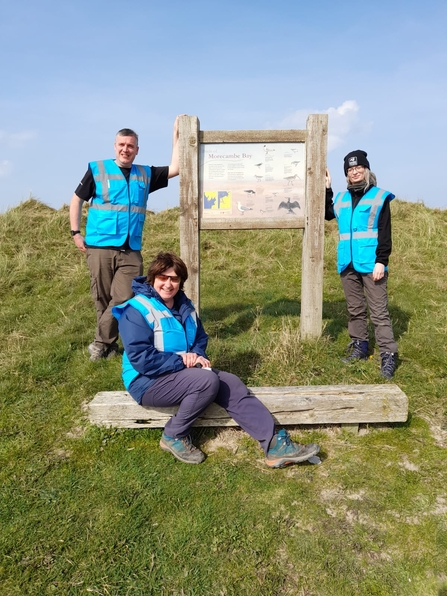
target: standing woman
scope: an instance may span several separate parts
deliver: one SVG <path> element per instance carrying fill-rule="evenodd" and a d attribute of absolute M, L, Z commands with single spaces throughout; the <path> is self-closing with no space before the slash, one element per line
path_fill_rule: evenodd
<path fill-rule="evenodd" d="M 396 368 L 398 347 L 394 337 L 388 307 L 387 283 L 388 275 L 388 262 L 392 247 L 390 201 L 395 198 L 393 194 L 376 186 L 376 175 L 370 171 L 370 165 L 365 151 L 357 150 L 348 153 L 344 159 L 344 172 L 347 178 L 347 191 L 337 194 L 334 200 L 329 170 L 326 176 L 326 220 L 337 218 L 339 229 L 338 258 L 338 269 L 346 299 L 349 316 L 348 330 L 351 340 L 348 349 L 351 353 L 342 361 L 346 362 L 368 358 L 367 307 L 374 327 L 375 338 L 380 350 L 381 360 L 381 375 L 388 379 L 392 378 Z"/>
<path fill-rule="evenodd" d="M 239 378 L 233 374 L 212 368 L 205 352 L 208 338 L 192 303 L 182 290 L 188 276 L 187 267 L 180 257 L 171 252 L 160 252 L 150 265 L 147 276 L 135 278 L 131 287 L 136 296 L 123 304 L 113 308 L 113 314 L 118 319 L 119 331 L 125 350 L 123 357 L 123 380 L 126 388 L 134 399 L 143 406 L 160 407 L 179 406 L 177 412 L 167 423 L 161 438 L 160 447 L 184 463 L 199 464 L 205 460 L 205 454 L 191 443 L 190 429 L 194 422 L 207 407 L 214 402 L 223 407 L 239 426 L 259 442 L 265 454 L 267 466 L 275 468 L 308 460 L 320 451 L 317 444 L 303 445 L 292 442 L 286 429 L 275 431 L 275 423 L 269 410 L 253 395 Z"/>

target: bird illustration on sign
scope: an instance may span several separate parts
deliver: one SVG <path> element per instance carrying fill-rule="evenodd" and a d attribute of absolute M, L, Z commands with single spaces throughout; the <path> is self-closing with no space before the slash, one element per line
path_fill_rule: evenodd
<path fill-rule="evenodd" d="M 288 176 L 283 178 L 287 181 L 287 185 L 293 186 L 293 181 L 297 178 L 299 178 L 298 174 L 293 174 L 295 175 Z"/>
<path fill-rule="evenodd" d="M 252 208 L 244 205 L 243 206 L 239 200 L 237 203 L 238 212 L 239 211 L 243 216 L 246 211 L 253 210 Z"/>
<path fill-rule="evenodd" d="M 298 201 L 291 201 L 290 197 L 286 197 L 287 200 L 280 203 L 278 207 L 278 210 L 283 208 L 287 210 L 287 214 L 291 214 L 295 215 L 295 213 L 292 209 L 300 209 L 300 205 Z"/>

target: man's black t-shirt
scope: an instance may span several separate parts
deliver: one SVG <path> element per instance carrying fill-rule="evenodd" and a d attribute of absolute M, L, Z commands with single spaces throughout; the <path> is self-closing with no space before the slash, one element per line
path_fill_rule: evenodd
<path fill-rule="evenodd" d="M 75 194 L 84 201 L 88 201 L 95 195 L 96 187 L 91 168 L 90 166 L 75 191 Z M 167 187 L 168 183 L 169 166 L 158 167 L 152 166 L 151 169 L 151 176 L 149 194 L 163 188 Z M 120 168 L 128 183 L 131 169 L 129 168 L 120 167 Z"/>

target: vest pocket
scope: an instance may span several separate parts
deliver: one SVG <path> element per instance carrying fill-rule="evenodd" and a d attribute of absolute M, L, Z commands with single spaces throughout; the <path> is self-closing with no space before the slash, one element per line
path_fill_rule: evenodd
<path fill-rule="evenodd" d="M 355 241 L 353 248 L 354 253 L 353 258 L 356 270 L 363 273 L 369 273 L 373 271 L 376 257 L 377 239 L 375 238 L 363 238 Z"/>
<path fill-rule="evenodd" d="M 338 246 L 337 252 L 338 262 L 338 268 L 340 272 L 346 268 L 350 263 L 352 258 L 351 255 L 351 240 L 340 240 Z"/>
<path fill-rule="evenodd" d="M 130 233 L 132 238 L 138 242 L 136 243 L 141 243 L 143 228 L 145 220 L 145 214 L 134 214 L 131 219 L 131 228 Z"/>
<path fill-rule="evenodd" d="M 92 231 L 93 229 L 97 234 L 104 235 L 111 235 L 115 236 L 118 232 L 118 213 L 114 212 L 108 212 L 90 209 L 88 216 Z"/>
<path fill-rule="evenodd" d="M 147 199 L 148 195 L 148 184 L 143 181 L 139 181 L 138 186 L 138 191 L 137 204 L 141 206 L 146 206 Z"/>

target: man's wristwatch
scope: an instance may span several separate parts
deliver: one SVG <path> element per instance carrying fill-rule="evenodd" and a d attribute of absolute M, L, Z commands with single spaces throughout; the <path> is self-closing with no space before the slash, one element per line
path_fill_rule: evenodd
<path fill-rule="evenodd" d="M 72 237 L 76 235 L 81 233 L 80 230 L 71 230 L 70 233 Z"/>

